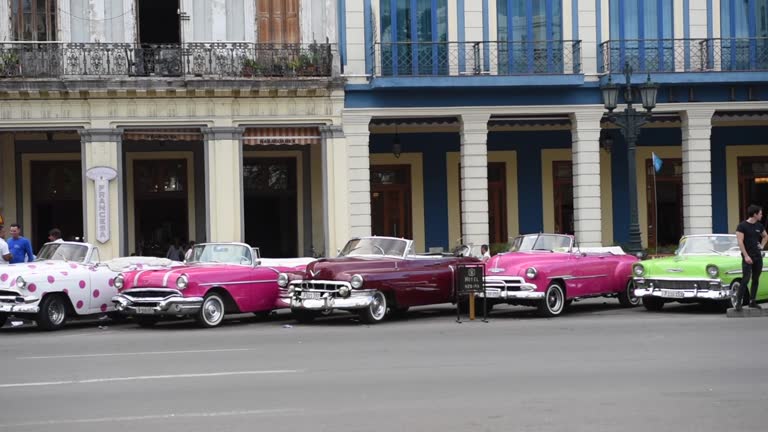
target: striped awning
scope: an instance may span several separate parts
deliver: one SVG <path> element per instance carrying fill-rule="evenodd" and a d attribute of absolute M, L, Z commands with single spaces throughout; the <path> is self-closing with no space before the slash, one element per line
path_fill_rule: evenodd
<path fill-rule="evenodd" d="M 186 128 L 164 129 L 161 128 L 157 129 L 124 130 L 123 141 L 203 141 L 203 136 L 199 128 Z"/>
<path fill-rule="evenodd" d="M 243 143 L 249 145 L 308 145 L 321 143 L 321 136 L 318 127 L 289 127 L 262 127 L 246 128 L 243 138 Z"/>

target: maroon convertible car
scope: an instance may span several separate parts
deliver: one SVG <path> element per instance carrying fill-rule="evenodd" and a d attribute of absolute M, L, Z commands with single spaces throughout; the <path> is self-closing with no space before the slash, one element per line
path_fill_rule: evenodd
<path fill-rule="evenodd" d="M 322 259 L 309 264 L 302 278 L 283 273 L 278 276 L 278 284 L 287 289 L 291 297 L 291 308 L 293 316 L 300 322 L 309 322 L 322 313 L 337 309 L 358 313 L 364 323 L 376 323 L 382 321 L 387 314 L 403 314 L 412 306 L 455 302 L 454 277 L 456 265 L 462 263 L 478 263 L 479 259 L 451 254 L 430 254 L 418 255 L 413 253 L 413 241 L 401 238 L 381 237 L 364 237 L 351 239 L 336 258 Z"/>

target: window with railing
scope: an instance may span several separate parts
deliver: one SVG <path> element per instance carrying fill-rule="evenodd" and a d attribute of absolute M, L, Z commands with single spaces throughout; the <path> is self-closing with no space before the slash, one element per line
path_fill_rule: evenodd
<path fill-rule="evenodd" d="M 768 66 L 768 0 L 721 0 L 720 7 L 721 38 L 719 44 L 715 43 L 709 49 L 714 52 L 719 51 L 719 63 L 712 66 L 724 70 L 751 70 L 758 69 L 765 70 Z"/>
<path fill-rule="evenodd" d="M 447 37 L 448 30 L 447 19 L 447 0 L 380 0 L 381 53 L 381 73 L 386 76 L 405 75 L 447 75 L 449 68 L 449 59 Z"/>
<path fill-rule="evenodd" d="M 500 74 L 541 73 L 564 73 L 564 45 L 562 27 L 562 5 L 560 0 L 497 0 L 498 44 L 497 66 Z"/>
<path fill-rule="evenodd" d="M 11 10 L 12 34 L 13 40 L 20 41 L 53 41 L 57 39 L 57 31 L 56 20 L 57 4 L 56 0 L 11 0 Z"/>
<path fill-rule="evenodd" d="M 628 63 L 633 66 L 633 70 L 674 71 L 675 67 L 675 51 L 673 35 L 673 0 L 610 0 L 610 39 L 620 41 L 610 46 L 610 53 L 603 53 L 615 61 L 610 62 L 622 65 Z"/>

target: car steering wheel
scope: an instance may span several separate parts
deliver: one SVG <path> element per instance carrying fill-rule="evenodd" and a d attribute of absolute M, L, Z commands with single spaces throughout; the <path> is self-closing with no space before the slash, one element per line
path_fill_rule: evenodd
<path fill-rule="evenodd" d="M 373 245 L 373 247 L 377 248 L 381 253 L 382 255 L 386 255 L 385 251 L 381 247 L 377 245 Z"/>
<path fill-rule="evenodd" d="M 244 263 L 244 260 L 246 263 L 250 263 L 250 258 L 246 256 L 241 256 L 239 260 L 241 265 L 242 264 Z"/>

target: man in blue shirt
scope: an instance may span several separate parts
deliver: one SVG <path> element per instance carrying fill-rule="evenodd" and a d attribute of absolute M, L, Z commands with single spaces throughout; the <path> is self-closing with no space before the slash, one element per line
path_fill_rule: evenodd
<path fill-rule="evenodd" d="M 29 240 L 21 236 L 21 227 L 17 224 L 12 224 L 10 227 L 11 238 L 7 240 L 8 245 L 12 256 L 10 263 L 13 264 L 18 263 L 22 263 L 26 261 L 34 261 L 34 255 Z"/>

